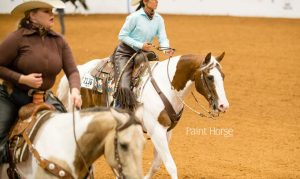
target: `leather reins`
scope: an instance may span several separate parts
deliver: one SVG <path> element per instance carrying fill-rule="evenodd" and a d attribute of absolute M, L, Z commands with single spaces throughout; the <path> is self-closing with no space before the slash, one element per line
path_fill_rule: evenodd
<path fill-rule="evenodd" d="M 193 112 L 202 117 L 212 118 L 216 117 L 212 114 L 212 112 L 206 109 L 205 108 L 203 105 L 201 105 L 193 93 L 192 91 L 192 94 L 194 98 L 194 99 L 199 105 L 208 115 L 205 114 L 196 110 L 192 107 L 186 103 L 185 102 L 177 93 L 175 93 L 177 97 L 181 102 L 182 104 L 188 108 Z M 175 90 L 173 86 L 172 87 L 172 83 L 169 75 L 169 65 L 171 57 L 169 57 L 167 65 L 167 76 L 172 89 Z M 204 82 L 202 78 L 203 74 L 203 70 L 205 69 L 202 69 L 201 72 L 201 82 L 206 85 L 206 88 L 209 89 L 207 82 Z"/>

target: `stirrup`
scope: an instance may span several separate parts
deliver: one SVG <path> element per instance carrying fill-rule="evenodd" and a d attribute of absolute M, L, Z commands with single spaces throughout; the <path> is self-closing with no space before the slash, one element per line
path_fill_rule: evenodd
<path fill-rule="evenodd" d="M 6 148 L 7 153 L 8 157 L 8 161 L 9 167 L 7 169 L 7 174 L 9 179 L 21 179 L 21 176 L 16 168 L 16 166 L 14 162 L 13 152 L 10 150 L 10 146 L 11 144 L 9 143 Z"/>

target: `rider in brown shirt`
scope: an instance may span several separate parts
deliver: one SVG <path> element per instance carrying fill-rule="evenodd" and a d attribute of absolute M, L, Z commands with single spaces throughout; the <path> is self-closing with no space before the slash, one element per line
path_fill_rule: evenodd
<path fill-rule="evenodd" d="M 48 90 L 54 85 L 56 77 L 62 69 L 63 69 L 70 82 L 70 88 L 80 88 L 79 74 L 70 48 L 65 40 L 59 35 L 50 29 L 45 36 L 41 37 L 38 31 L 22 27 L 11 34 L 0 44 L 0 78 L 11 82 L 25 90 L 31 89 L 32 87 L 19 83 L 20 76 L 35 73 L 40 74 L 43 82 L 37 89 L 42 90 Z"/>
<path fill-rule="evenodd" d="M 0 44 L 0 164 L 4 163 L 8 161 L 6 152 L 8 137 L 8 133 L 11 127 L 14 123 L 17 117 L 18 111 L 22 106 L 32 102 L 32 97 L 29 92 L 34 90 L 47 91 L 44 96 L 45 102 L 54 106 L 59 111 L 65 112 L 65 109 L 59 100 L 54 96 L 50 90 L 53 86 L 56 78 L 60 71 L 64 71 L 69 81 L 73 103 L 77 108 L 81 107 L 82 102 L 80 94 L 80 77 L 70 48 L 62 36 L 51 30 L 54 22 L 54 15 L 52 11 L 53 8 L 63 8 L 65 4 L 58 0 L 27 0 L 15 7 L 12 11 L 12 15 L 24 15 L 20 22 L 18 30 L 8 35 Z"/>

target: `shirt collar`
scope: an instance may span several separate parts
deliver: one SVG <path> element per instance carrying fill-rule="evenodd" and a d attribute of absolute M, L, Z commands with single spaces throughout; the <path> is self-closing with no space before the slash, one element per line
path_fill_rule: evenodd
<path fill-rule="evenodd" d="M 37 31 L 32 29 L 24 28 L 22 29 L 24 29 L 23 34 L 24 36 L 29 35 L 31 35 L 37 33 Z M 48 35 L 49 34 L 53 36 L 59 36 L 59 34 L 58 34 L 52 30 L 51 29 L 48 31 Z"/>
<path fill-rule="evenodd" d="M 147 17 L 148 17 L 143 8 L 142 8 L 137 11 L 138 13 Z M 159 15 L 157 14 L 155 10 L 153 17 L 153 18 L 157 16 Z"/>

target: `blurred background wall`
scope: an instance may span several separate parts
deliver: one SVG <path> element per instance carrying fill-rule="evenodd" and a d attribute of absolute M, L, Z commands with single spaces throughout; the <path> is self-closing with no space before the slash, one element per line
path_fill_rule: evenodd
<path fill-rule="evenodd" d="M 159 0 L 159 6 L 157 11 L 164 14 L 184 14 L 207 15 L 218 15 L 241 16 L 264 17 L 271 17 L 294 18 L 300 18 L 300 0 Z M 131 12 L 135 10 L 135 7 L 130 7 L 130 0 L 86 0 L 86 2 L 90 8 L 89 11 L 85 11 L 82 6 L 78 2 L 78 6 L 77 10 L 71 3 L 66 3 L 66 13 L 72 13 L 101 14 L 105 13 L 114 14 L 122 14 Z M 23 0 L 0 0 L 0 13 L 9 13 L 12 8 Z"/>

